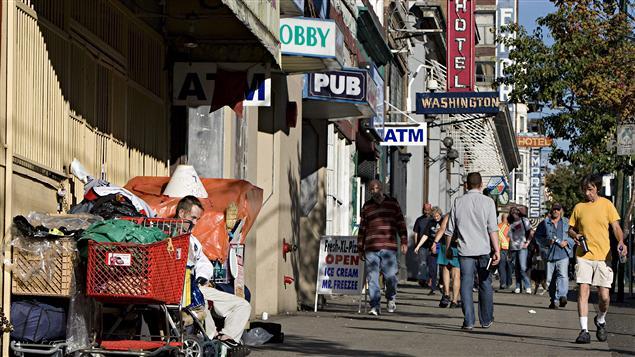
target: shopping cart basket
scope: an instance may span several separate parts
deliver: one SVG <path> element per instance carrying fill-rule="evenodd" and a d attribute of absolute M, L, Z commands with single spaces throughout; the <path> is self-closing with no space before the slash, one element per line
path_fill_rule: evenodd
<path fill-rule="evenodd" d="M 137 307 L 145 308 L 149 305 L 157 305 L 158 309 L 165 317 L 169 326 L 177 327 L 171 318 L 166 305 L 170 304 L 179 305 L 182 297 L 192 222 L 187 220 L 179 219 L 125 217 L 121 218 L 143 226 L 159 228 L 169 236 L 162 241 L 149 244 L 117 243 L 103 243 L 88 241 L 87 295 L 103 303 L 128 305 L 124 313 L 113 325 L 106 334 L 112 336 L 125 315 Z M 114 354 L 151 355 L 155 352 L 182 348 L 182 343 L 178 342 L 179 332 L 169 328 L 166 333 L 159 337 L 160 341 L 120 340 L 101 340 L 98 347 L 83 351 L 89 353 Z"/>

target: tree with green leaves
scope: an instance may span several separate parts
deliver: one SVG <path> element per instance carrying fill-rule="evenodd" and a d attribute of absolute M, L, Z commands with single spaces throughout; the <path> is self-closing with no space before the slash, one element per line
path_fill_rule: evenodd
<path fill-rule="evenodd" d="M 498 79 L 498 83 L 512 84 L 511 102 L 528 104 L 532 108 L 542 108 L 546 133 L 554 138 L 567 140 L 570 144 L 568 149 L 554 147 L 551 158 L 552 163 L 568 162 L 577 166 L 590 166 L 596 172 L 613 172 L 617 170 L 631 170 L 627 157 L 616 156 L 615 140 L 617 124 L 635 120 L 635 56 L 634 19 L 621 10 L 617 0 L 553 0 L 557 11 L 538 19 L 538 27 L 532 34 L 516 24 L 505 29 L 514 33 L 514 37 L 498 37 L 499 41 L 512 48 L 509 56 L 512 63 L 505 68 L 506 77 Z M 545 43 L 545 30 L 554 42 L 550 45 Z"/>
<path fill-rule="evenodd" d="M 575 204 L 584 200 L 584 198 L 580 189 L 580 178 L 587 173 L 582 167 L 577 169 L 571 165 L 558 165 L 554 170 L 545 177 L 545 184 L 548 194 L 551 198 L 550 200 L 551 204 L 556 202 L 560 203 L 563 207 L 567 216 L 571 213 Z"/>

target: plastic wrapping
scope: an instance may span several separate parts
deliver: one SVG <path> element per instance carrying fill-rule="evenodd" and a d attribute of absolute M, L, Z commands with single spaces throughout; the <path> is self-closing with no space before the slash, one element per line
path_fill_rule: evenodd
<path fill-rule="evenodd" d="M 88 214 L 67 214 L 69 215 L 52 214 L 37 212 L 32 212 L 26 217 L 30 224 L 34 226 L 43 226 L 47 228 L 52 229 L 63 227 L 70 231 L 74 231 L 87 229 L 91 224 L 104 220 L 100 216 Z"/>
<path fill-rule="evenodd" d="M 244 344 L 248 346 L 257 346 L 262 345 L 269 341 L 273 336 L 273 335 L 268 332 L 264 329 L 260 327 L 256 327 L 242 334 L 242 339 Z"/>
<path fill-rule="evenodd" d="M 5 259 L 4 264 L 13 274 L 14 279 L 16 278 L 25 283 L 36 277 L 41 278 L 46 281 L 51 281 L 56 268 L 59 264 L 59 257 L 63 256 L 76 255 L 76 246 L 75 241 L 68 239 L 34 238 L 22 236 L 17 229 L 12 229 L 13 234 L 13 238 L 10 243 L 14 251 L 13 261 Z"/>
<path fill-rule="evenodd" d="M 71 297 L 69 304 L 66 332 L 67 342 L 67 351 L 70 353 L 82 349 L 89 348 L 91 343 L 90 338 L 91 331 L 94 331 L 99 325 L 97 318 L 101 315 L 96 313 L 98 309 L 99 305 L 94 299 L 88 298 L 85 294 L 85 273 L 86 267 L 82 265 L 77 265 L 75 272 L 76 277 L 74 293 Z"/>

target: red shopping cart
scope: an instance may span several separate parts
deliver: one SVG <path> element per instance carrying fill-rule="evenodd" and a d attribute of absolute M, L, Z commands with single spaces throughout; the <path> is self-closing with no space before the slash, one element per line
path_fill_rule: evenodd
<path fill-rule="evenodd" d="M 175 352 L 184 350 L 178 314 L 175 320 L 169 311 L 179 311 L 186 271 L 190 235 L 192 224 L 189 220 L 178 219 L 126 217 L 122 218 L 143 226 L 159 228 L 169 236 L 163 241 L 147 244 L 89 242 L 88 249 L 87 284 L 87 295 L 105 304 L 124 306 L 119 316 L 108 331 L 95 341 L 93 348 L 81 351 L 85 353 L 144 356 L 155 355 L 165 352 Z M 105 339 L 112 336 L 121 337 L 115 332 L 128 313 L 142 311 L 159 312 L 165 319 L 165 328 L 159 336 L 147 336 L 150 340 L 141 341 L 141 335 L 130 336 L 137 339 Z M 167 305 L 177 305 L 171 308 Z"/>

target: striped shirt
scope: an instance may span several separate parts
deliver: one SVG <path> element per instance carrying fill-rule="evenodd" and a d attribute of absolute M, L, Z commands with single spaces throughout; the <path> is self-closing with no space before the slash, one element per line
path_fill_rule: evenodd
<path fill-rule="evenodd" d="M 358 248 L 362 251 L 397 250 L 397 234 L 399 234 L 401 245 L 407 246 L 408 242 L 407 237 L 407 230 L 404 217 L 401 210 L 398 201 L 392 198 L 386 196 L 380 205 L 372 199 L 366 202 L 363 207 L 361 213 L 361 220 L 358 235 Z"/>

